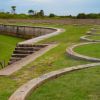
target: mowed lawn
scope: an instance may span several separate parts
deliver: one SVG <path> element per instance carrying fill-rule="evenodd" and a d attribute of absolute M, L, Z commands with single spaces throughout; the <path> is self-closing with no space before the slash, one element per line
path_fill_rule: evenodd
<path fill-rule="evenodd" d="M 33 62 L 25 66 L 20 70 L 13 74 L 7 77 L 0 76 L 0 100 L 8 100 L 8 99 L 13 92 L 19 87 L 23 84 L 27 82 L 35 77 L 37 77 L 45 73 L 59 69 L 67 67 L 69 67 L 82 64 L 90 63 L 92 62 L 89 62 L 81 60 L 76 60 L 69 57 L 65 52 L 68 47 L 74 44 L 80 43 L 80 36 L 82 36 L 87 33 L 85 32 L 88 31 L 91 27 L 92 26 L 88 26 L 82 25 L 84 26 L 76 25 L 45 25 L 41 24 L 41 26 L 45 26 L 56 27 L 65 29 L 65 32 L 64 32 L 59 35 L 52 37 L 41 42 L 39 43 L 46 43 L 55 42 L 59 43 L 59 46 L 51 50 Z M 39 97 L 41 98 L 39 99 L 46 100 L 59 100 L 60 97 L 60 100 L 63 100 L 62 96 L 58 94 L 59 95 L 59 99 L 55 94 L 52 93 L 52 88 L 56 86 L 53 86 L 53 83 L 52 86 L 51 90 L 47 88 L 48 94 L 50 91 L 50 94 L 47 95 L 48 97 L 48 98 L 42 97 L 46 95 L 44 92 L 43 91 L 44 95 Z M 61 81 L 65 84 L 68 85 L 74 82 L 75 81 L 74 79 L 71 83 L 70 81 L 76 77 L 73 76 L 76 75 L 77 77 L 77 73 L 74 72 L 74 75 L 73 74 L 71 78 L 71 75 L 68 80 Z M 38 100 L 38 98 L 34 95 L 37 95 L 38 97 L 38 92 L 34 93 L 34 91 L 32 95 L 32 100 Z M 56 87 L 58 87 L 60 88 L 58 92 L 59 93 L 63 93 L 61 92 L 67 90 L 67 87 L 63 88 L 59 86 Z M 95 85 L 93 82 L 93 88 L 95 88 L 98 83 L 99 83 L 98 78 L 96 78 Z M 87 79 L 86 77 L 90 77 L 91 73 L 90 75 L 89 72 L 85 78 L 84 76 L 84 82 L 88 80 Z M 95 74 L 95 71 L 98 71 L 98 66 L 97 68 L 96 66 L 97 70 L 93 69 L 94 70 L 94 74 L 92 75 L 98 75 L 98 73 Z M 67 80 L 67 75 L 70 75 L 68 74 L 67 74 L 64 76 Z M 73 92 L 71 92 L 69 96 L 74 94 L 73 93 Z M 82 78 L 81 76 L 79 81 L 81 82 Z M 81 89 L 80 87 L 81 84 L 78 84 L 79 88 L 80 89 Z M 73 90 L 74 91 L 76 92 L 76 90 L 74 87 Z M 63 95 L 66 99 L 66 95 L 67 94 Z M 82 92 L 78 91 L 77 94 Z M 69 97 L 70 99 L 68 100 L 74 100 Z M 49 99 L 50 96 L 53 99 Z M 86 90 L 83 90 L 83 94 L 85 91 Z M 29 25 L 29 23 L 25 24 L 28 25 Z M 81 75 L 81 72 L 78 73 Z M 54 92 L 57 93 L 57 90 Z M 82 96 L 85 98 L 85 95 Z M 80 100 L 82 99 L 78 99 L 76 100 Z M 22 25 L 22 24 L 23 23 L 19 24 Z M 87 85 L 89 84 L 87 83 L 86 83 Z M 90 93 L 86 94 L 89 95 L 89 94 Z M 55 97 L 53 96 L 54 94 L 55 96 Z M 52 82 L 54 81 L 49 81 Z M 84 89 L 84 87 L 82 84 L 83 87 Z M 41 88 L 43 89 L 42 86 Z M 99 89 L 97 92 L 98 93 Z M 36 26 L 38 26 L 37 24 Z M 54 84 L 56 85 L 56 83 Z M 99 75 L 100 77 L 100 74 Z M 91 84 L 92 86 L 92 83 Z M 70 90 L 70 87 L 69 88 Z M 40 94 L 41 96 L 41 93 Z"/>
<path fill-rule="evenodd" d="M 75 48 L 74 51 L 80 54 L 87 56 L 96 58 L 100 58 L 100 43 L 95 43 L 97 44 L 90 44 L 82 45 L 78 47 Z"/>
<path fill-rule="evenodd" d="M 93 36 L 87 37 L 90 39 L 96 40 L 100 40 L 100 35 L 96 35 L 98 36 Z"/>
<path fill-rule="evenodd" d="M 0 61 L 5 61 L 6 65 L 7 65 L 8 62 L 14 49 L 15 49 L 17 43 L 23 40 L 23 39 L 15 37 L 8 36 L 6 35 L 1 35 L 0 33 Z M 1 67 L 1 66 L 0 65 L 0 67 Z"/>
<path fill-rule="evenodd" d="M 69 73 L 56 79 L 52 80 L 49 81 L 44 84 L 31 94 L 27 100 L 100 100 L 100 66 L 96 67 L 96 65 L 94 68 L 84 69 L 82 70 Z"/>

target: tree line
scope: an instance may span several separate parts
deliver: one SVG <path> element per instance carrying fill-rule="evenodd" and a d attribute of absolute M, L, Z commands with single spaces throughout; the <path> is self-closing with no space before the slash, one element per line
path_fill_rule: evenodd
<path fill-rule="evenodd" d="M 91 19 L 89 18 L 94 19 L 99 19 L 100 17 L 100 13 L 96 14 L 96 13 L 84 14 L 86 13 L 81 13 L 77 15 L 76 18 L 81 19 Z"/>
<path fill-rule="evenodd" d="M 55 17 L 56 15 L 52 13 L 50 14 L 48 15 L 50 16 L 46 16 L 44 12 L 44 10 L 37 11 L 30 9 L 28 10 L 27 14 L 23 13 L 21 14 L 17 14 L 16 11 L 16 6 L 11 6 L 11 11 L 9 12 L 0 11 L 0 18 L 6 18 L 4 19 L 8 18 L 6 19 L 11 18 L 34 18 L 32 17 L 37 18 L 50 17 Z"/>
<path fill-rule="evenodd" d="M 45 17 L 50 18 L 69 18 L 82 19 L 99 19 L 100 17 L 100 13 L 95 14 L 97 13 L 84 14 L 86 13 L 79 13 L 78 15 L 74 16 L 70 15 L 66 16 L 57 16 L 56 14 L 52 13 L 51 13 L 47 16 L 46 14 L 45 16 L 44 10 L 37 11 L 30 9 L 28 10 L 28 14 L 23 14 L 25 13 L 21 14 L 17 14 L 16 11 L 16 6 L 11 6 L 11 12 L 8 12 L 0 11 L 0 18 L 6 18 L 4 19 L 8 18 L 6 19 L 11 18 L 47 18 Z"/>

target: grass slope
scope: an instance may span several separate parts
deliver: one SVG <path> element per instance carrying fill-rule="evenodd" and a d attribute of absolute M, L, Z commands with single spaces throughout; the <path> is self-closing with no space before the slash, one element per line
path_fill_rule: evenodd
<path fill-rule="evenodd" d="M 9 36 L 5 35 L 0 35 L 0 61 L 5 60 L 6 64 L 8 63 L 9 59 L 10 58 L 13 51 L 17 43 L 23 40 L 23 39 Z"/>
<path fill-rule="evenodd" d="M 58 78 L 45 83 L 46 84 L 44 84 L 39 88 L 30 96 L 29 97 L 27 100 L 42 100 L 40 99 L 45 100 L 100 100 L 100 78 L 99 80 L 100 76 L 100 66 L 98 66 L 98 67 L 86 69 L 84 70 L 73 72 L 70 73 L 65 75 Z"/>
<path fill-rule="evenodd" d="M 98 44 L 88 44 L 81 46 L 75 48 L 74 51 L 80 54 L 87 56 L 98 58 L 100 58 L 100 43 L 96 43 Z"/>
<path fill-rule="evenodd" d="M 42 56 L 37 59 L 37 60 L 33 62 L 28 65 L 24 66 L 21 70 L 8 77 L 0 77 L 0 99 L 3 100 L 7 100 L 12 93 L 21 85 L 28 81 L 29 80 L 39 76 L 42 74 L 55 70 L 63 68 L 68 67 L 75 65 L 85 64 L 86 63 L 90 63 L 88 62 L 76 60 L 73 59 L 68 56 L 65 51 L 67 47 L 71 46 L 69 45 L 80 43 L 80 36 L 83 36 L 90 27 L 91 26 L 83 26 L 67 25 L 50 25 L 42 24 L 38 26 L 48 26 L 53 27 L 64 28 L 65 30 L 65 32 L 59 35 L 52 37 L 41 42 L 42 43 L 54 42 L 58 42 L 59 44 L 59 46 L 51 50 Z M 27 23 L 26 25 L 33 25 L 28 23 Z M 22 25 L 22 23 L 20 24 L 20 23 L 16 25 Z M 34 24 L 37 26 L 39 25 Z M 5 83 L 6 81 L 6 85 Z"/>
<path fill-rule="evenodd" d="M 100 36 L 99 35 L 97 36 L 93 36 L 87 37 L 90 39 L 96 40 L 100 40 Z"/>

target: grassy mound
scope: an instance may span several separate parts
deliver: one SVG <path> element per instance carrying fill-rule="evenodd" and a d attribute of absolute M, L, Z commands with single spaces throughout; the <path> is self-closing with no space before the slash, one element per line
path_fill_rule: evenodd
<path fill-rule="evenodd" d="M 96 43 L 98 44 L 88 44 L 80 46 L 75 48 L 74 51 L 82 55 L 88 56 L 91 57 L 100 58 L 100 43 Z"/>
<path fill-rule="evenodd" d="M 100 34 L 100 30 L 99 29 L 96 33 L 96 34 Z"/>
<path fill-rule="evenodd" d="M 81 59 L 81 61 L 73 59 L 66 55 L 66 48 L 70 46 L 74 43 L 76 43 L 74 44 L 80 43 L 80 37 L 83 36 L 86 31 L 88 31 L 91 26 L 69 25 L 59 25 L 41 24 L 38 26 L 47 26 L 51 27 L 64 28 L 65 30 L 66 31 L 56 36 L 50 38 L 40 42 L 43 43 L 47 43 L 55 41 L 53 42 L 58 42 L 59 44 L 59 46 L 51 50 L 42 56 L 37 59 L 37 60 L 33 62 L 28 65 L 25 66 L 19 71 L 10 76 L 6 77 L 0 77 L 0 99 L 3 100 L 8 100 L 9 96 L 20 86 L 26 82 L 32 79 L 48 72 L 63 68 L 77 65 L 89 63 L 90 62 L 82 61 Z M 22 23 L 17 23 L 17 25 L 22 25 Z M 28 23 L 26 23 L 26 25 L 31 25 Z M 39 25 L 33 24 L 37 26 Z M 59 87 L 60 89 L 58 90 L 61 90 L 61 88 Z M 52 99 L 55 100 L 55 98 Z M 66 87 L 65 89 L 67 89 Z"/>
<path fill-rule="evenodd" d="M 100 36 L 99 35 L 97 36 L 90 36 L 87 38 L 94 40 L 100 40 Z"/>
<path fill-rule="evenodd" d="M 10 58 L 13 51 L 16 46 L 17 43 L 23 40 L 23 39 L 9 36 L 5 35 L 0 35 L 0 61 L 6 60 L 5 61 L 6 65 L 7 64 L 9 60 L 9 58 Z"/>

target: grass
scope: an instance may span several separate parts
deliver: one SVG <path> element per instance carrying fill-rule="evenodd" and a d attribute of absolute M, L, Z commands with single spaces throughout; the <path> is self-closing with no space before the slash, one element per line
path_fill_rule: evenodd
<path fill-rule="evenodd" d="M 100 34 L 100 30 L 99 30 L 94 33 L 99 34 Z"/>
<path fill-rule="evenodd" d="M 96 43 L 98 44 L 88 44 L 80 46 L 75 48 L 74 51 L 80 54 L 87 56 L 98 58 L 100 58 L 100 43 Z"/>
<path fill-rule="evenodd" d="M 49 81 L 44 84 L 39 88 L 36 89 L 36 91 L 33 91 L 35 92 L 31 94 L 27 100 L 42 100 L 40 99 L 45 100 L 100 100 L 100 66 L 96 66 L 95 68 L 91 68 L 70 73 L 53 80 Z"/>
<path fill-rule="evenodd" d="M 23 39 L 9 36 L 5 35 L 0 35 L 0 61 L 4 61 L 5 59 L 6 66 L 10 58 L 13 51 L 14 50 L 17 43 L 23 40 Z"/>
<path fill-rule="evenodd" d="M 32 79 L 30 78 L 38 77 L 38 76 L 51 71 L 63 68 L 68 67 L 75 65 L 81 65 L 79 64 L 90 63 L 88 62 L 77 60 L 71 59 L 66 53 L 65 51 L 67 47 L 68 47 L 74 43 L 76 43 L 76 44 L 80 42 L 80 36 L 84 35 L 85 33 L 89 28 L 89 26 L 74 26 L 70 25 L 70 26 L 63 25 L 63 26 L 58 25 L 55 27 L 60 27 L 65 29 L 65 32 L 57 36 L 47 39 L 46 40 L 41 42 L 42 43 L 46 43 L 55 41 L 59 43 L 59 46 L 51 50 L 44 55 L 38 58 L 38 59 L 31 63 L 26 66 L 24 66 L 21 70 L 17 72 L 12 75 L 13 77 L 17 77 L 17 78 L 19 82 L 20 83 L 22 83 L 27 82 L 25 81 Z"/>
<path fill-rule="evenodd" d="M 87 38 L 95 40 L 100 40 L 100 36 L 99 35 L 97 36 L 90 36 Z"/>
<path fill-rule="evenodd" d="M 66 25 L 61 25 L 57 24 L 53 25 L 47 24 L 34 24 L 37 26 L 43 26 L 54 27 L 63 28 L 66 30 L 62 34 L 52 37 L 43 41 L 40 42 L 42 43 L 46 43 L 55 41 L 59 43 L 59 46 L 51 50 L 42 56 L 37 59 L 33 62 L 25 66 L 20 70 L 12 75 L 7 77 L 0 77 L 0 99 L 3 100 L 7 100 L 12 93 L 21 85 L 28 81 L 45 73 L 55 70 L 63 68 L 68 67 L 75 65 L 77 65 L 89 63 L 89 62 L 72 59 L 67 55 L 65 51 L 70 45 L 80 43 L 80 36 L 82 36 L 88 31 L 91 26 L 87 26 L 83 25 L 84 26 Z M 26 23 L 26 25 L 29 25 L 34 26 L 33 24 Z M 17 25 L 23 25 L 23 23 L 17 23 Z"/>

